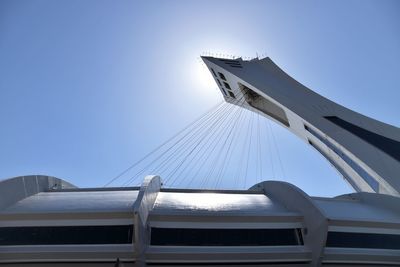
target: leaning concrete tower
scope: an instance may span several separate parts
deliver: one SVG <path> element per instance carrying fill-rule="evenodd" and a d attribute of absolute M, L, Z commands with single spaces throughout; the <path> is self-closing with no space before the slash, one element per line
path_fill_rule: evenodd
<path fill-rule="evenodd" d="M 270 58 L 256 59 L 245 61 L 240 58 L 234 59 L 229 59 L 209 57 L 202 57 L 217 83 L 226 101 L 257 112 L 275 121 L 286 128 L 312 146 L 326 158 L 343 176 L 357 192 L 363 191 L 388 194 L 398 196 L 400 192 L 400 129 L 365 116 L 342 106 L 312 91 L 291 77 L 278 67 Z"/>

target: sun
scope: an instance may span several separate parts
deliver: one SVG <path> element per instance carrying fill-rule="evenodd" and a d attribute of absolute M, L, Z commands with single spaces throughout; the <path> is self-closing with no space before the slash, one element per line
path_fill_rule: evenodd
<path fill-rule="evenodd" d="M 211 74 L 208 69 L 203 62 L 199 60 L 199 61 L 194 62 L 197 64 L 194 68 L 193 75 L 193 80 L 196 85 L 197 89 L 202 91 L 203 94 L 211 95 L 215 95 L 216 91 L 216 84 Z"/>

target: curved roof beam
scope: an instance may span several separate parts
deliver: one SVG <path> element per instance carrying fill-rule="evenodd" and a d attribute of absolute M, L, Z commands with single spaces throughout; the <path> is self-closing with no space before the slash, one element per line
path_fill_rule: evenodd
<path fill-rule="evenodd" d="M 52 190 L 70 188 L 75 188 L 77 187 L 64 180 L 59 178 L 49 176 L 39 175 L 30 175 L 28 176 L 21 176 L 8 179 L 0 181 L 0 211 L 23 199 L 41 192 Z"/>

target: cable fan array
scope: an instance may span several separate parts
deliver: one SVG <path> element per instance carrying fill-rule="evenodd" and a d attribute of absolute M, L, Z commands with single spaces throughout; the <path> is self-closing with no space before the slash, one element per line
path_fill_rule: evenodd
<path fill-rule="evenodd" d="M 132 186 L 140 184 L 145 176 L 151 174 L 161 175 L 164 187 L 210 189 L 244 189 L 258 182 L 269 179 L 286 178 L 280 154 L 271 125 L 268 119 L 256 113 L 243 108 L 240 104 L 242 99 L 238 99 L 236 105 L 224 102 L 215 106 L 190 124 L 119 174 L 111 179 L 105 186 Z"/>

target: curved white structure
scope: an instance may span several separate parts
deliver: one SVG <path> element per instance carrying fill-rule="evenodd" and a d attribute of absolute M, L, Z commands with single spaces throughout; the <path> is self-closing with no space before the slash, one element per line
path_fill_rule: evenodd
<path fill-rule="evenodd" d="M 268 58 L 244 61 L 240 58 L 236 59 L 228 59 L 208 57 L 202 57 L 217 83 L 227 102 L 233 103 L 255 111 L 275 121 L 311 145 L 323 155 L 343 176 L 357 192 L 375 192 L 399 196 L 400 192 L 400 129 L 362 115 L 335 103 L 321 96 L 307 88 L 289 76 Z"/>
<path fill-rule="evenodd" d="M 20 266 L 24 267 L 49 266 L 166 266 L 326 266 L 384 266 L 400 264 L 400 199 L 392 196 L 370 193 L 357 193 L 331 198 L 310 197 L 298 188 L 285 182 L 269 181 L 254 185 L 250 190 L 217 190 L 163 189 L 159 176 L 147 176 L 140 187 L 110 188 L 76 188 L 60 179 L 44 176 L 26 176 L 0 181 L 0 192 L 13 191 L 20 197 L 0 193 L 0 257 L 0 266 Z"/>

